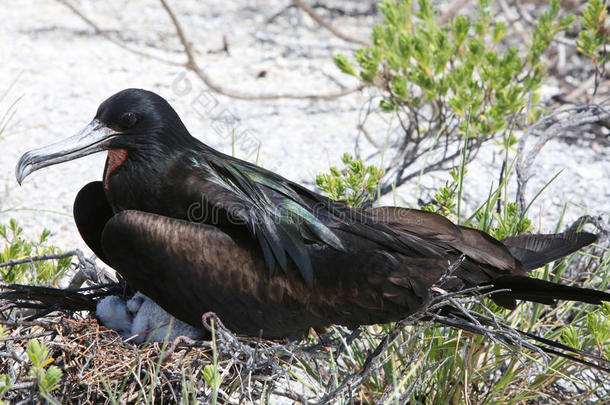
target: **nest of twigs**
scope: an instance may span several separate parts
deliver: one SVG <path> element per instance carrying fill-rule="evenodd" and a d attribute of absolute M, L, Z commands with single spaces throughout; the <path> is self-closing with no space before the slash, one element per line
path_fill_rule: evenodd
<path fill-rule="evenodd" d="M 285 372 L 278 373 L 284 363 L 291 363 L 293 355 L 287 350 L 288 346 L 261 339 L 238 339 L 225 329 L 215 316 L 218 341 L 218 355 L 215 361 L 211 341 L 194 341 L 185 337 L 179 337 L 174 341 L 157 342 L 135 345 L 124 339 L 116 332 L 101 325 L 92 317 L 76 313 L 71 316 L 49 316 L 35 321 L 1 322 L 9 335 L 3 340 L 0 355 L 0 370 L 19 383 L 13 385 L 4 398 L 12 403 L 29 403 L 38 399 L 39 389 L 35 380 L 29 373 L 30 364 L 26 354 L 28 343 L 32 338 L 44 340 L 53 364 L 63 371 L 58 387 L 48 394 L 54 400 L 62 404 L 105 403 L 182 403 L 186 400 L 208 402 L 213 394 L 213 388 L 203 376 L 205 367 L 214 365 L 222 380 L 218 388 L 218 400 L 231 396 L 231 403 L 255 402 L 268 390 L 273 389 L 274 383 L 285 377 Z M 286 392 L 282 394 L 296 399 L 299 395 Z"/>
<path fill-rule="evenodd" d="M 127 342 L 114 331 L 99 325 L 98 321 L 89 316 L 84 318 L 76 315 L 72 317 L 59 316 L 31 322 L 4 324 L 10 328 L 10 334 L 4 342 L 8 354 L 1 359 L 0 368 L 23 383 L 13 386 L 7 398 L 12 404 L 33 398 L 37 391 L 37 387 L 33 377 L 28 376 L 29 365 L 25 355 L 29 340 L 33 338 L 43 338 L 53 359 L 53 364 L 61 369 L 63 373 L 58 388 L 49 393 L 60 403 L 109 403 L 120 385 L 124 386 L 122 400 L 133 404 L 141 401 L 140 390 L 143 379 L 151 378 L 146 374 L 153 369 L 158 369 L 158 383 L 154 391 L 155 400 L 165 403 L 178 401 L 172 382 L 181 377 L 179 371 L 186 363 L 195 372 L 210 362 L 211 354 L 210 349 L 201 345 L 190 346 L 182 344 L 174 346 L 172 351 L 162 350 L 161 344 L 155 343 L 138 347 Z"/>

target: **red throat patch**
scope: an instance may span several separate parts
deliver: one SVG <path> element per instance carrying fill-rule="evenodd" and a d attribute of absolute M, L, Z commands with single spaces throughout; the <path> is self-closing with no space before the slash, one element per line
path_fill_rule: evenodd
<path fill-rule="evenodd" d="M 127 157 L 127 150 L 123 149 L 108 150 L 107 165 L 104 180 L 104 188 L 108 189 L 109 185 L 108 182 L 111 174 L 124 163 Z"/>

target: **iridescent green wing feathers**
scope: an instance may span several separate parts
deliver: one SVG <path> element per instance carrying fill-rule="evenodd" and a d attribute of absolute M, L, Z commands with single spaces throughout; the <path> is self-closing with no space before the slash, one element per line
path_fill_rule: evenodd
<path fill-rule="evenodd" d="M 316 201 L 299 194 L 289 181 L 257 167 L 232 158 L 211 156 L 206 156 L 212 178 L 205 179 L 213 182 L 227 191 L 234 201 L 227 201 L 227 192 L 222 193 L 222 201 L 217 200 L 213 194 L 205 196 L 214 205 L 228 207 L 232 205 L 241 208 L 229 210 L 231 215 L 244 222 L 250 231 L 258 240 L 268 268 L 273 276 L 279 266 L 285 272 L 288 267 L 288 257 L 293 261 L 308 286 L 313 286 L 313 274 L 311 262 L 306 247 L 307 241 L 328 245 L 339 250 L 345 250 L 341 241 L 329 227 L 317 215 L 318 208 L 323 218 L 331 217 L 322 205 L 315 206 Z"/>

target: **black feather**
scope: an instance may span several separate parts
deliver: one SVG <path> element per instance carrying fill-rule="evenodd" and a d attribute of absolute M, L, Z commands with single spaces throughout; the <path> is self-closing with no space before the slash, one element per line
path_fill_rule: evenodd
<path fill-rule="evenodd" d="M 553 304 L 557 299 L 584 302 L 598 305 L 605 301 L 610 302 L 610 294 L 600 291 L 584 288 L 564 285 L 539 279 L 523 276 L 504 276 L 495 279 L 492 283 L 495 289 L 501 290 L 506 289 L 511 291 L 493 294 L 491 298 L 500 305 L 512 309 L 516 306 L 515 300 L 522 300 L 536 302 L 546 304 Z"/>
<path fill-rule="evenodd" d="M 597 236 L 593 234 L 585 232 L 577 233 L 543 234 L 531 234 L 509 237 L 502 240 L 502 242 L 517 259 L 521 262 L 525 269 L 530 270 L 537 268 L 574 252 L 587 245 L 591 244 L 597 240 Z"/>

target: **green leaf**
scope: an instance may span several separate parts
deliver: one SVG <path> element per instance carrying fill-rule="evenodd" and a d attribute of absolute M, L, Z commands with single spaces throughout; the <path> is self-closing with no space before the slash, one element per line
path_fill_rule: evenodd
<path fill-rule="evenodd" d="M 220 386 L 221 380 L 221 376 L 216 367 L 211 364 L 207 364 L 204 368 L 202 372 L 203 377 L 206 382 L 212 389 L 216 390 Z"/>
<path fill-rule="evenodd" d="M 573 348 L 577 349 L 581 349 L 581 342 L 580 335 L 577 329 L 570 324 L 562 329 L 561 339 L 563 343 Z"/>
<path fill-rule="evenodd" d="M 10 390 L 11 386 L 10 378 L 8 374 L 0 374 L 0 396 L 4 395 L 4 394 Z"/>
<path fill-rule="evenodd" d="M 51 392 L 57 388 L 62 376 L 62 371 L 58 367 L 51 365 L 45 370 L 40 373 L 39 380 L 39 385 L 44 388 L 47 392 Z"/>
<path fill-rule="evenodd" d="M 353 76 L 358 77 L 358 74 L 354 68 L 349 62 L 345 56 L 340 54 L 334 56 L 333 60 L 335 64 L 342 72 Z"/>
<path fill-rule="evenodd" d="M 31 362 L 32 362 L 33 368 L 39 369 L 43 367 L 47 359 L 48 353 L 45 342 L 38 339 L 29 340 L 26 353 Z"/>
<path fill-rule="evenodd" d="M 354 159 L 351 154 L 345 153 L 342 157 L 343 168 L 340 170 L 335 167 L 330 167 L 330 174 L 323 173 L 316 175 L 316 182 L 322 192 L 332 199 L 345 201 L 350 206 L 356 207 L 362 204 L 367 200 L 375 197 L 377 188 L 384 173 L 382 170 L 372 165 L 366 166 L 361 159 Z"/>

